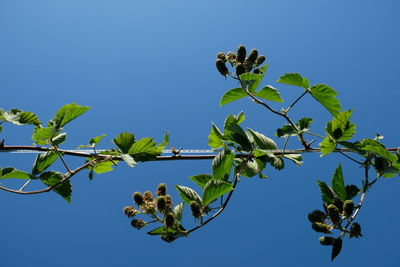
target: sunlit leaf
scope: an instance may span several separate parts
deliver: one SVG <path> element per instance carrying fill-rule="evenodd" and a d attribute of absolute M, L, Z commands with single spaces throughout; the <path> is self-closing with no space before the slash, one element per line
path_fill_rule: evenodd
<path fill-rule="evenodd" d="M 203 205 L 206 206 L 219 197 L 233 190 L 232 184 L 219 180 L 211 180 L 205 185 L 203 195 Z"/>
<path fill-rule="evenodd" d="M 5 167 L 7 168 L 0 169 L 0 179 L 11 179 L 9 178 L 16 179 L 33 179 L 36 178 L 26 172 L 19 170 L 16 169 L 12 167 Z"/>
<path fill-rule="evenodd" d="M 320 147 L 322 155 L 323 156 L 327 155 L 331 153 L 335 150 L 336 146 L 335 142 L 331 140 L 329 136 L 327 136 L 320 144 L 319 143 Z"/>
<path fill-rule="evenodd" d="M 128 163 L 126 164 L 130 167 L 134 167 L 137 164 L 135 160 L 134 161 L 133 157 L 128 154 L 121 154 L 121 157 L 125 163 Z"/>
<path fill-rule="evenodd" d="M 299 73 L 287 73 L 280 77 L 278 81 L 277 82 L 290 85 L 301 87 L 307 89 L 309 86 L 309 82 L 307 78 L 303 78 Z"/>
<path fill-rule="evenodd" d="M 175 219 L 179 222 L 182 220 L 182 216 L 183 212 L 184 202 L 182 202 L 180 203 L 174 207 L 173 211 Z"/>
<path fill-rule="evenodd" d="M 128 132 L 125 132 L 121 133 L 116 137 L 113 139 L 113 143 L 120 149 L 122 153 L 128 153 L 129 151 L 129 150 L 135 142 L 136 140 L 134 134 Z"/>
<path fill-rule="evenodd" d="M 248 130 L 252 136 L 258 148 L 267 150 L 270 149 L 277 149 L 277 146 L 275 142 L 271 139 L 260 133 L 249 128 L 248 129 Z"/>
<path fill-rule="evenodd" d="M 332 188 L 329 187 L 326 183 L 319 180 L 317 180 L 318 185 L 320 189 L 321 194 L 323 202 L 329 204 L 333 203 L 333 202 L 335 198 L 335 194 Z"/>
<path fill-rule="evenodd" d="M 335 192 L 339 198 L 343 201 L 345 201 L 347 198 L 348 200 L 347 195 L 345 187 L 344 181 L 341 164 L 339 164 L 335 171 L 335 172 L 332 178 L 332 187 Z"/>
<path fill-rule="evenodd" d="M 155 141 L 154 142 L 152 138 L 142 138 L 134 143 L 131 147 L 128 152 L 133 158 L 136 161 L 142 161 L 142 162 L 155 159 L 157 156 L 161 155 L 164 148 L 164 146 L 158 146 Z"/>
<path fill-rule="evenodd" d="M 16 125 L 22 125 L 29 124 L 39 126 L 41 123 L 37 116 L 33 113 L 19 110 L 20 109 L 12 109 L 9 111 L 4 111 L 0 109 L 1 119 L 8 122 L 12 123 Z"/>
<path fill-rule="evenodd" d="M 199 203 L 200 205 L 202 202 L 202 201 L 201 197 L 197 194 L 197 192 L 190 188 L 185 186 L 179 185 L 177 185 L 175 186 L 182 199 L 188 204 L 190 204 L 191 201 L 195 201 Z"/>
<path fill-rule="evenodd" d="M 246 92 L 241 88 L 233 88 L 226 92 L 222 97 L 220 101 L 220 106 L 230 103 L 245 97 L 247 96 Z"/>
<path fill-rule="evenodd" d="M 216 179 L 220 179 L 227 180 L 229 177 L 234 158 L 235 158 L 235 154 L 230 151 L 229 149 L 225 149 L 221 151 L 214 157 L 212 163 L 213 177 Z"/>
<path fill-rule="evenodd" d="M 240 80 L 247 88 L 250 93 L 253 93 L 258 87 L 263 78 L 264 74 L 246 73 L 244 73 L 240 75 Z"/>
<path fill-rule="evenodd" d="M 341 109 L 341 106 L 339 100 L 335 97 L 337 96 L 337 92 L 330 87 L 326 85 L 322 84 L 318 84 L 314 86 L 312 86 L 309 90 L 310 94 L 320 103 L 334 116 L 338 115 Z"/>
<path fill-rule="evenodd" d="M 252 146 L 246 134 L 242 128 L 238 125 L 237 121 L 233 115 L 231 115 L 226 118 L 224 125 L 224 133 L 223 138 L 228 141 L 230 141 L 239 144 L 243 150 L 248 151 L 252 149 Z"/>
<path fill-rule="evenodd" d="M 83 114 L 91 108 L 89 107 L 77 105 L 76 103 L 72 103 L 63 106 L 57 111 L 53 119 L 50 121 L 48 127 L 53 126 L 57 129 L 61 128 L 62 127 L 74 119 L 78 117 Z"/>
<path fill-rule="evenodd" d="M 39 178 L 45 185 L 50 186 L 57 184 L 52 190 L 63 197 L 66 201 L 70 203 L 71 202 L 72 186 L 69 180 L 64 181 L 60 183 L 64 177 L 62 173 L 54 171 L 49 171 L 41 174 Z"/>
<path fill-rule="evenodd" d="M 34 131 L 31 138 L 37 145 L 44 145 L 49 144 L 51 138 L 56 135 L 58 134 L 56 129 L 53 127 L 42 128 L 36 127 L 34 130 Z"/>
<path fill-rule="evenodd" d="M 44 171 L 56 161 L 58 157 L 58 154 L 54 151 L 50 151 L 43 154 L 38 154 L 36 157 L 32 170 L 32 174 L 35 175 L 36 175 Z"/>
<path fill-rule="evenodd" d="M 256 96 L 267 100 L 276 102 L 280 103 L 284 102 L 283 101 L 280 96 L 279 91 L 275 88 L 269 85 L 266 86 L 261 89 L 261 90 L 255 93 Z"/>
<path fill-rule="evenodd" d="M 195 182 L 203 189 L 204 189 L 204 187 L 207 183 L 209 181 L 213 179 L 214 179 L 214 177 L 208 174 L 199 174 L 201 175 L 197 175 L 189 177 L 189 179 Z"/>
<path fill-rule="evenodd" d="M 222 137 L 223 135 L 217 127 L 213 124 L 209 135 L 208 136 L 208 144 L 211 148 L 216 149 L 221 148 L 223 145 Z"/>

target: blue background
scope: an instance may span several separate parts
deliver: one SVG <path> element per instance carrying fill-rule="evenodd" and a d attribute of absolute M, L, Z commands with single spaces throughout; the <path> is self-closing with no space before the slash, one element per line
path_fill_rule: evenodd
<path fill-rule="evenodd" d="M 177 1 L 69 0 L 15 1 L 1 0 L 0 5 L 0 105 L 3 109 L 18 108 L 36 113 L 43 122 L 49 120 L 60 106 L 72 102 L 93 107 L 90 111 L 67 126 L 68 141 L 62 148 L 75 148 L 97 135 L 107 134 L 100 147 L 112 147 L 111 139 L 123 131 L 134 132 L 137 137 L 151 136 L 160 142 L 166 129 L 171 133 L 171 143 L 176 147 L 207 149 L 207 137 L 212 121 L 221 127 L 225 116 L 243 110 L 247 117 L 244 125 L 271 136 L 284 122 L 246 99 L 219 108 L 219 99 L 226 90 L 236 86 L 235 82 L 219 75 L 214 66 L 216 52 L 234 50 L 241 43 L 266 55 L 270 66 L 264 82 L 279 88 L 287 105 L 302 92 L 298 88 L 275 84 L 280 75 L 289 72 L 299 72 L 313 83 L 325 83 L 337 90 L 344 108 L 354 110 L 353 121 L 358 125 L 356 138 L 374 137 L 377 132 L 385 136 L 384 143 L 389 147 L 399 146 L 399 128 L 398 119 L 400 55 L 399 51 L 400 5 L 397 1 L 288 0 L 272 1 Z M 318 244 L 319 234 L 312 231 L 306 215 L 321 205 L 316 179 L 329 181 L 338 162 L 342 163 L 346 181 L 360 185 L 363 171 L 343 157 L 330 155 L 321 159 L 316 155 L 305 155 L 303 168 L 289 163 L 284 171 L 266 170 L 269 180 L 242 179 L 229 206 L 219 218 L 187 238 L 168 244 L 145 234 L 146 229 L 138 231 L 132 228 L 121 208 L 131 203 L 131 194 L 135 191 L 154 190 L 158 183 L 166 181 L 177 204 L 179 198 L 172 188 L 174 184 L 194 186 L 186 177 L 211 171 L 210 161 L 143 163 L 132 169 L 122 163 L 114 172 L 97 176 L 90 182 L 84 172 L 73 178 L 73 196 L 71 205 L 54 193 L 26 196 L 0 192 L 0 253 L 3 266 L 214 266 L 330 266 L 330 249 Z M 400 266 L 398 239 L 400 235 L 398 201 L 399 177 L 378 182 L 369 193 L 358 217 L 364 235 L 361 239 L 344 240 L 343 250 L 332 266 Z M 308 96 L 292 111 L 294 120 L 306 116 L 314 117 L 313 132 L 323 133 L 325 121 L 330 120 L 330 115 Z M 6 139 L 6 144 L 30 144 L 31 126 L 19 127 L 7 124 L 0 136 Z M 29 171 L 34 158 L 33 154 L 0 154 L 0 167 L 12 165 Z M 67 158 L 72 167 L 79 166 L 82 160 Z M 6 185 L 18 188 L 22 182 L 2 181 Z M 293 139 L 288 147 L 298 147 Z M 187 224 L 194 223 L 188 215 Z"/>

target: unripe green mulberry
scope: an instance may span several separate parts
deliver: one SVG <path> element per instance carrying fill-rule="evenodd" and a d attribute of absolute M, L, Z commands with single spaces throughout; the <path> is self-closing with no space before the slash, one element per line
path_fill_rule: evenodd
<path fill-rule="evenodd" d="M 350 217 L 352 215 L 354 208 L 354 204 L 352 200 L 346 200 L 343 205 L 343 212 L 346 217 Z"/>
<path fill-rule="evenodd" d="M 165 195 L 164 198 L 165 196 L 166 206 L 168 208 L 172 208 L 173 202 L 172 204 L 172 199 L 170 195 Z"/>
<path fill-rule="evenodd" d="M 223 52 L 219 52 L 217 55 L 217 59 L 220 59 L 225 63 L 227 59 L 226 60 L 226 56 Z"/>
<path fill-rule="evenodd" d="M 247 63 L 251 65 L 254 64 L 258 56 L 258 51 L 256 49 L 252 49 L 249 54 L 248 58 L 246 60 Z"/>
<path fill-rule="evenodd" d="M 165 183 L 162 183 L 158 185 L 156 194 L 158 195 L 156 196 L 165 196 L 166 194 L 167 188 Z"/>
<path fill-rule="evenodd" d="M 135 192 L 133 195 L 133 199 L 138 206 L 139 206 L 143 205 L 144 201 L 143 195 L 139 192 Z"/>
<path fill-rule="evenodd" d="M 312 229 L 317 232 L 326 233 L 330 233 L 331 227 L 325 224 L 317 222 L 313 222 L 315 223 L 312 223 Z"/>
<path fill-rule="evenodd" d="M 139 230 L 140 229 L 144 227 L 147 223 L 145 222 L 141 219 L 138 220 L 134 219 L 131 222 L 132 227 L 133 227 Z"/>
<path fill-rule="evenodd" d="M 156 202 L 156 206 L 159 211 L 161 211 L 165 210 L 166 206 L 166 201 L 164 196 L 159 196 L 158 198 L 157 196 Z"/>
<path fill-rule="evenodd" d="M 199 205 L 196 201 L 192 201 L 190 202 L 190 206 L 192 213 L 192 214 L 195 218 L 199 218 L 201 215 L 201 210 Z"/>
<path fill-rule="evenodd" d="M 361 233 L 361 228 L 360 224 L 356 223 L 353 223 L 350 228 L 350 234 L 349 236 L 350 238 L 355 237 L 357 238 L 363 235 Z"/>
<path fill-rule="evenodd" d="M 228 73 L 229 73 L 228 69 L 225 64 L 223 60 L 219 59 L 217 59 L 216 62 L 216 66 L 217 70 L 221 73 L 219 74 L 223 75 L 225 78 Z"/>
<path fill-rule="evenodd" d="M 324 237 L 320 237 L 319 240 L 320 244 L 323 245 L 328 246 L 333 245 L 334 238 L 333 238 L 329 236 L 322 236 Z"/>
<path fill-rule="evenodd" d="M 138 212 L 134 207 L 130 206 L 125 206 L 127 207 L 124 207 L 123 211 L 129 218 L 130 216 L 130 218 L 135 216 Z"/>
<path fill-rule="evenodd" d="M 263 55 L 260 55 L 260 57 L 259 55 L 255 61 L 255 67 L 261 66 L 260 65 L 265 61 L 266 57 Z"/>
<path fill-rule="evenodd" d="M 152 193 L 150 191 L 146 191 L 145 193 L 144 191 L 144 195 L 143 198 L 145 202 L 149 202 L 154 201 L 154 199 Z"/>
<path fill-rule="evenodd" d="M 328 217 L 329 215 L 330 219 L 334 225 L 339 225 L 341 221 L 339 209 L 333 204 L 329 204 L 327 208 L 328 212 Z"/>
<path fill-rule="evenodd" d="M 322 223 L 326 217 L 326 214 L 320 210 L 314 210 L 314 211 L 308 214 L 308 218 L 311 223 L 318 222 Z"/>
<path fill-rule="evenodd" d="M 237 48 L 237 54 L 236 58 L 237 62 L 243 63 L 245 61 L 246 55 L 246 50 L 245 46 L 241 45 Z"/>
<path fill-rule="evenodd" d="M 173 226 L 175 221 L 174 215 L 172 213 L 168 213 L 165 217 L 165 224 L 167 228 L 169 228 Z"/>
<path fill-rule="evenodd" d="M 246 72 L 245 66 L 243 64 L 239 63 L 238 65 L 237 63 L 236 70 L 236 74 L 238 78 L 241 74 L 242 74 Z"/>

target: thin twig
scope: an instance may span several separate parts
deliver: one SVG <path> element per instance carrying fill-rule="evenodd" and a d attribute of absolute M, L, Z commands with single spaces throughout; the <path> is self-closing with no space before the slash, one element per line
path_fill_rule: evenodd
<path fill-rule="evenodd" d="M 71 173 L 71 170 L 70 169 L 64 160 L 62 155 L 55 144 L 54 144 L 51 139 L 50 142 L 51 145 L 54 149 L 58 155 L 67 171 L 70 173 Z"/>
<path fill-rule="evenodd" d="M 287 114 L 294 105 L 303 97 L 310 91 L 307 90 L 301 94 L 289 107 L 285 110 L 285 114 Z"/>
<path fill-rule="evenodd" d="M 360 165 L 363 165 L 363 163 L 355 159 L 354 159 L 351 157 L 347 155 L 341 151 L 339 151 L 339 153 L 347 158 L 352 161 L 355 162 Z"/>

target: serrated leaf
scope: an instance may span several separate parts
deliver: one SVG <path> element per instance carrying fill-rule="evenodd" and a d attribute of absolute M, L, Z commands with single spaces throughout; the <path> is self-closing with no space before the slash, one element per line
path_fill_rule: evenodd
<path fill-rule="evenodd" d="M 307 131 L 310 129 L 310 125 L 314 120 L 311 118 L 307 118 L 306 116 L 305 118 L 301 118 L 296 124 L 297 128 L 301 131 Z"/>
<path fill-rule="evenodd" d="M 328 136 L 319 144 L 320 146 L 321 151 L 322 155 L 320 156 L 324 156 L 327 155 L 331 153 L 335 150 L 336 146 L 335 142 L 331 140 L 329 136 Z"/>
<path fill-rule="evenodd" d="M 115 162 L 116 165 L 118 161 L 113 161 L 113 162 L 109 161 L 105 161 L 105 162 L 96 163 L 96 165 L 88 167 L 89 170 L 93 170 L 96 174 L 100 174 L 108 172 L 113 171 L 113 167 Z"/>
<path fill-rule="evenodd" d="M 233 190 L 233 188 L 232 184 L 219 180 L 211 180 L 205 185 L 204 189 L 202 199 L 203 197 L 203 205 L 206 206 L 208 205 L 216 199 L 221 196 Z"/>
<path fill-rule="evenodd" d="M 44 145 L 49 144 L 50 140 L 53 136 L 57 135 L 57 130 L 53 127 L 42 128 L 36 127 L 34 130 L 34 131 L 31 138 L 37 145 Z"/>
<path fill-rule="evenodd" d="M 223 135 L 217 127 L 213 124 L 209 135 L 208 136 L 208 144 L 211 148 L 216 149 L 221 148 L 223 145 L 222 137 Z"/>
<path fill-rule="evenodd" d="M 361 149 L 368 152 L 386 159 L 392 163 L 397 163 L 395 162 L 399 159 L 396 155 L 389 152 L 386 149 L 380 142 L 374 140 L 368 139 L 363 139 L 359 147 Z"/>
<path fill-rule="evenodd" d="M 38 154 L 36 157 L 32 170 L 32 174 L 35 175 L 36 175 L 44 171 L 56 161 L 58 157 L 58 154 L 54 151 L 49 151 L 51 152 L 47 152 L 44 154 Z"/>
<path fill-rule="evenodd" d="M 320 189 L 321 194 L 323 202 L 329 204 L 333 203 L 334 199 L 335 199 L 335 195 L 333 189 L 329 187 L 326 183 L 319 180 L 317 180 L 318 185 Z"/>
<path fill-rule="evenodd" d="M 310 94 L 320 103 L 334 116 L 338 115 L 341 109 L 341 106 L 339 100 L 335 97 L 337 96 L 337 92 L 330 87 L 326 85 L 322 84 L 318 84 L 314 86 L 312 86 L 309 90 Z"/>
<path fill-rule="evenodd" d="M 342 239 L 340 238 L 335 238 L 333 242 L 331 257 L 332 262 L 340 253 L 342 248 Z"/>
<path fill-rule="evenodd" d="M 307 78 L 303 78 L 299 73 L 287 73 L 280 77 L 278 81 L 277 82 L 290 85 L 301 87 L 307 89 L 309 86 L 309 82 Z"/>
<path fill-rule="evenodd" d="M 246 73 L 244 73 L 240 75 L 240 80 L 245 87 L 247 87 L 248 91 L 251 93 L 253 93 L 258 87 L 264 76 L 264 74 Z"/>
<path fill-rule="evenodd" d="M 225 149 L 221 151 L 213 158 L 212 165 L 213 177 L 216 179 L 228 180 L 230 173 L 234 158 L 235 158 L 235 154 L 233 153 L 228 149 Z"/>
<path fill-rule="evenodd" d="M 182 216 L 183 212 L 184 202 L 182 202 L 178 204 L 174 207 L 173 211 L 175 219 L 179 222 L 183 221 L 182 220 Z"/>
<path fill-rule="evenodd" d="M 246 134 L 242 128 L 238 125 L 237 121 L 234 116 L 235 115 L 231 115 L 226 118 L 224 125 L 224 133 L 223 138 L 224 140 L 233 142 L 239 144 L 244 151 L 249 151 L 253 148 Z"/>
<path fill-rule="evenodd" d="M 287 124 L 286 124 L 282 127 L 278 129 L 277 128 L 276 136 L 285 138 L 289 136 L 294 136 L 296 135 L 296 131 L 295 130 L 291 125 Z"/>
<path fill-rule="evenodd" d="M 245 163 L 243 163 L 243 160 L 239 160 L 240 163 L 237 168 L 240 172 L 239 174 L 244 177 L 248 177 L 249 178 L 254 176 L 260 174 L 263 169 L 256 160 L 249 160 Z"/>
<path fill-rule="evenodd" d="M 5 167 L 7 168 L 0 169 L 0 179 L 11 179 L 9 178 L 16 179 L 33 179 L 36 178 L 32 176 L 26 172 L 19 170 L 16 169 L 12 167 Z"/>
<path fill-rule="evenodd" d="M 246 97 L 247 95 L 245 91 L 241 88 L 233 88 L 226 92 L 222 97 L 220 101 L 220 106 L 222 106 L 240 99 Z"/>
<path fill-rule="evenodd" d="M 156 142 L 151 138 L 142 138 L 134 143 L 131 147 L 128 152 L 133 158 L 136 161 L 143 161 L 141 162 L 152 160 L 156 158 L 157 158 L 157 156 L 161 155 L 164 148 L 164 146 L 157 146 Z"/>
<path fill-rule="evenodd" d="M 345 188 L 341 164 L 339 164 L 335 171 L 333 176 L 332 179 L 332 187 L 335 192 L 339 198 L 343 201 L 347 200 L 347 194 Z"/>
<path fill-rule="evenodd" d="M 275 142 L 271 139 L 260 133 L 249 128 L 248 129 L 248 130 L 252 136 L 258 148 L 267 150 L 270 149 L 277 149 L 277 146 Z"/>
<path fill-rule="evenodd" d="M 200 204 L 202 203 L 202 199 L 201 198 L 197 193 L 197 192 L 190 188 L 185 186 L 177 185 L 175 186 L 182 199 L 187 203 L 190 204 L 191 201 L 195 201 L 199 203 Z"/>
<path fill-rule="evenodd" d="M 122 153 L 128 153 L 130 149 L 135 142 L 136 140 L 134 134 L 128 132 L 124 132 L 122 133 L 121 133 L 116 137 L 113 139 L 113 143 L 120 149 Z"/>
<path fill-rule="evenodd" d="M 346 193 L 347 197 L 347 199 L 351 200 L 352 199 L 360 192 L 360 190 L 357 186 L 353 185 L 346 185 L 345 188 Z"/>
<path fill-rule="evenodd" d="M 200 174 L 198 175 L 197 175 L 189 177 L 189 179 L 195 182 L 196 182 L 203 190 L 205 185 L 206 185 L 208 181 L 212 180 L 214 177 L 208 174 Z"/>
<path fill-rule="evenodd" d="M 72 103 L 63 106 L 57 111 L 53 119 L 50 121 L 48 127 L 53 126 L 57 129 L 58 129 L 64 126 L 68 123 L 86 112 L 90 109 L 90 107 L 77 105 L 76 103 Z"/>
<path fill-rule="evenodd" d="M 106 135 L 107 134 L 102 134 L 102 135 L 91 138 L 90 137 L 89 144 L 92 146 L 96 146 Z"/>
<path fill-rule="evenodd" d="M 178 233 L 178 231 L 176 229 L 172 228 L 167 228 L 163 226 L 159 226 L 161 227 L 156 228 L 151 231 L 150 231 L 146 234 L 153 235 L 173 235 Z"/>
<path fill-rule="evenodd" d="M 65 182 L 59 183 L 63 180 L 64 176 L 62 173 L 54 171 L 49 171 L 41 174 L 39 178 L 44 184 L 48 186 L 52 186 L 58 183 L 61 184 L 56 185 L 52 190 L 63 197 L 66 201 L 70 203 L 71 202 L 72 186 L 69 180 L 63 181 Z"/>
<path fill-rule="evenodd" d="M 6 111 L 0 110 L 1 118 L 4 122 L 5 121 L 15 124 L 13 125 L 22 125 L 29 124 L 37 126 L 39 126 L 41 123 L 37 116 L 33 113 L 19 110 L 20 109 L 11 109 L 10 111 Z"/>
<path fill-rule="evenodd" d="M 121 157 L 125 163 L 128 163 L 126 164 L 130 167 L 134 167 L 137 163 L 129 154 L 121 154 Z"/>
<path fill-rule="evenodd" d="M 340 129 L 340 136 L 336 136 L 335 139 L 338 141 L 346 141 L 352 138 L 356 131 L 356 125 L 351 122 L 350 119 L 352 113 L 351 109 L 347 111 L 343 111 L 338 113 L 333 119 L 330 124 L 327 125 L 327 130 L 329 130 L 332 137 L 336 134 L 333 133 L 339 129 Z"/>
<path fill-rule="evenodd" d="M 269 85 L 266 86 L 261 89 L 261 90 L 255 93 L 256 96 L 267 100 L 276 102 L 280 103 L 284 102 L 283 101 L 280 96 L 279 91 L 275 88 Z"/>
<path fill-rule="evenodd" d="M 301 154 L 285 154 L 284 157 L 290 160 L 296 164 L 297 166 L 301 166 L 303 162 L 302 163 L 302 158 Z"/>

